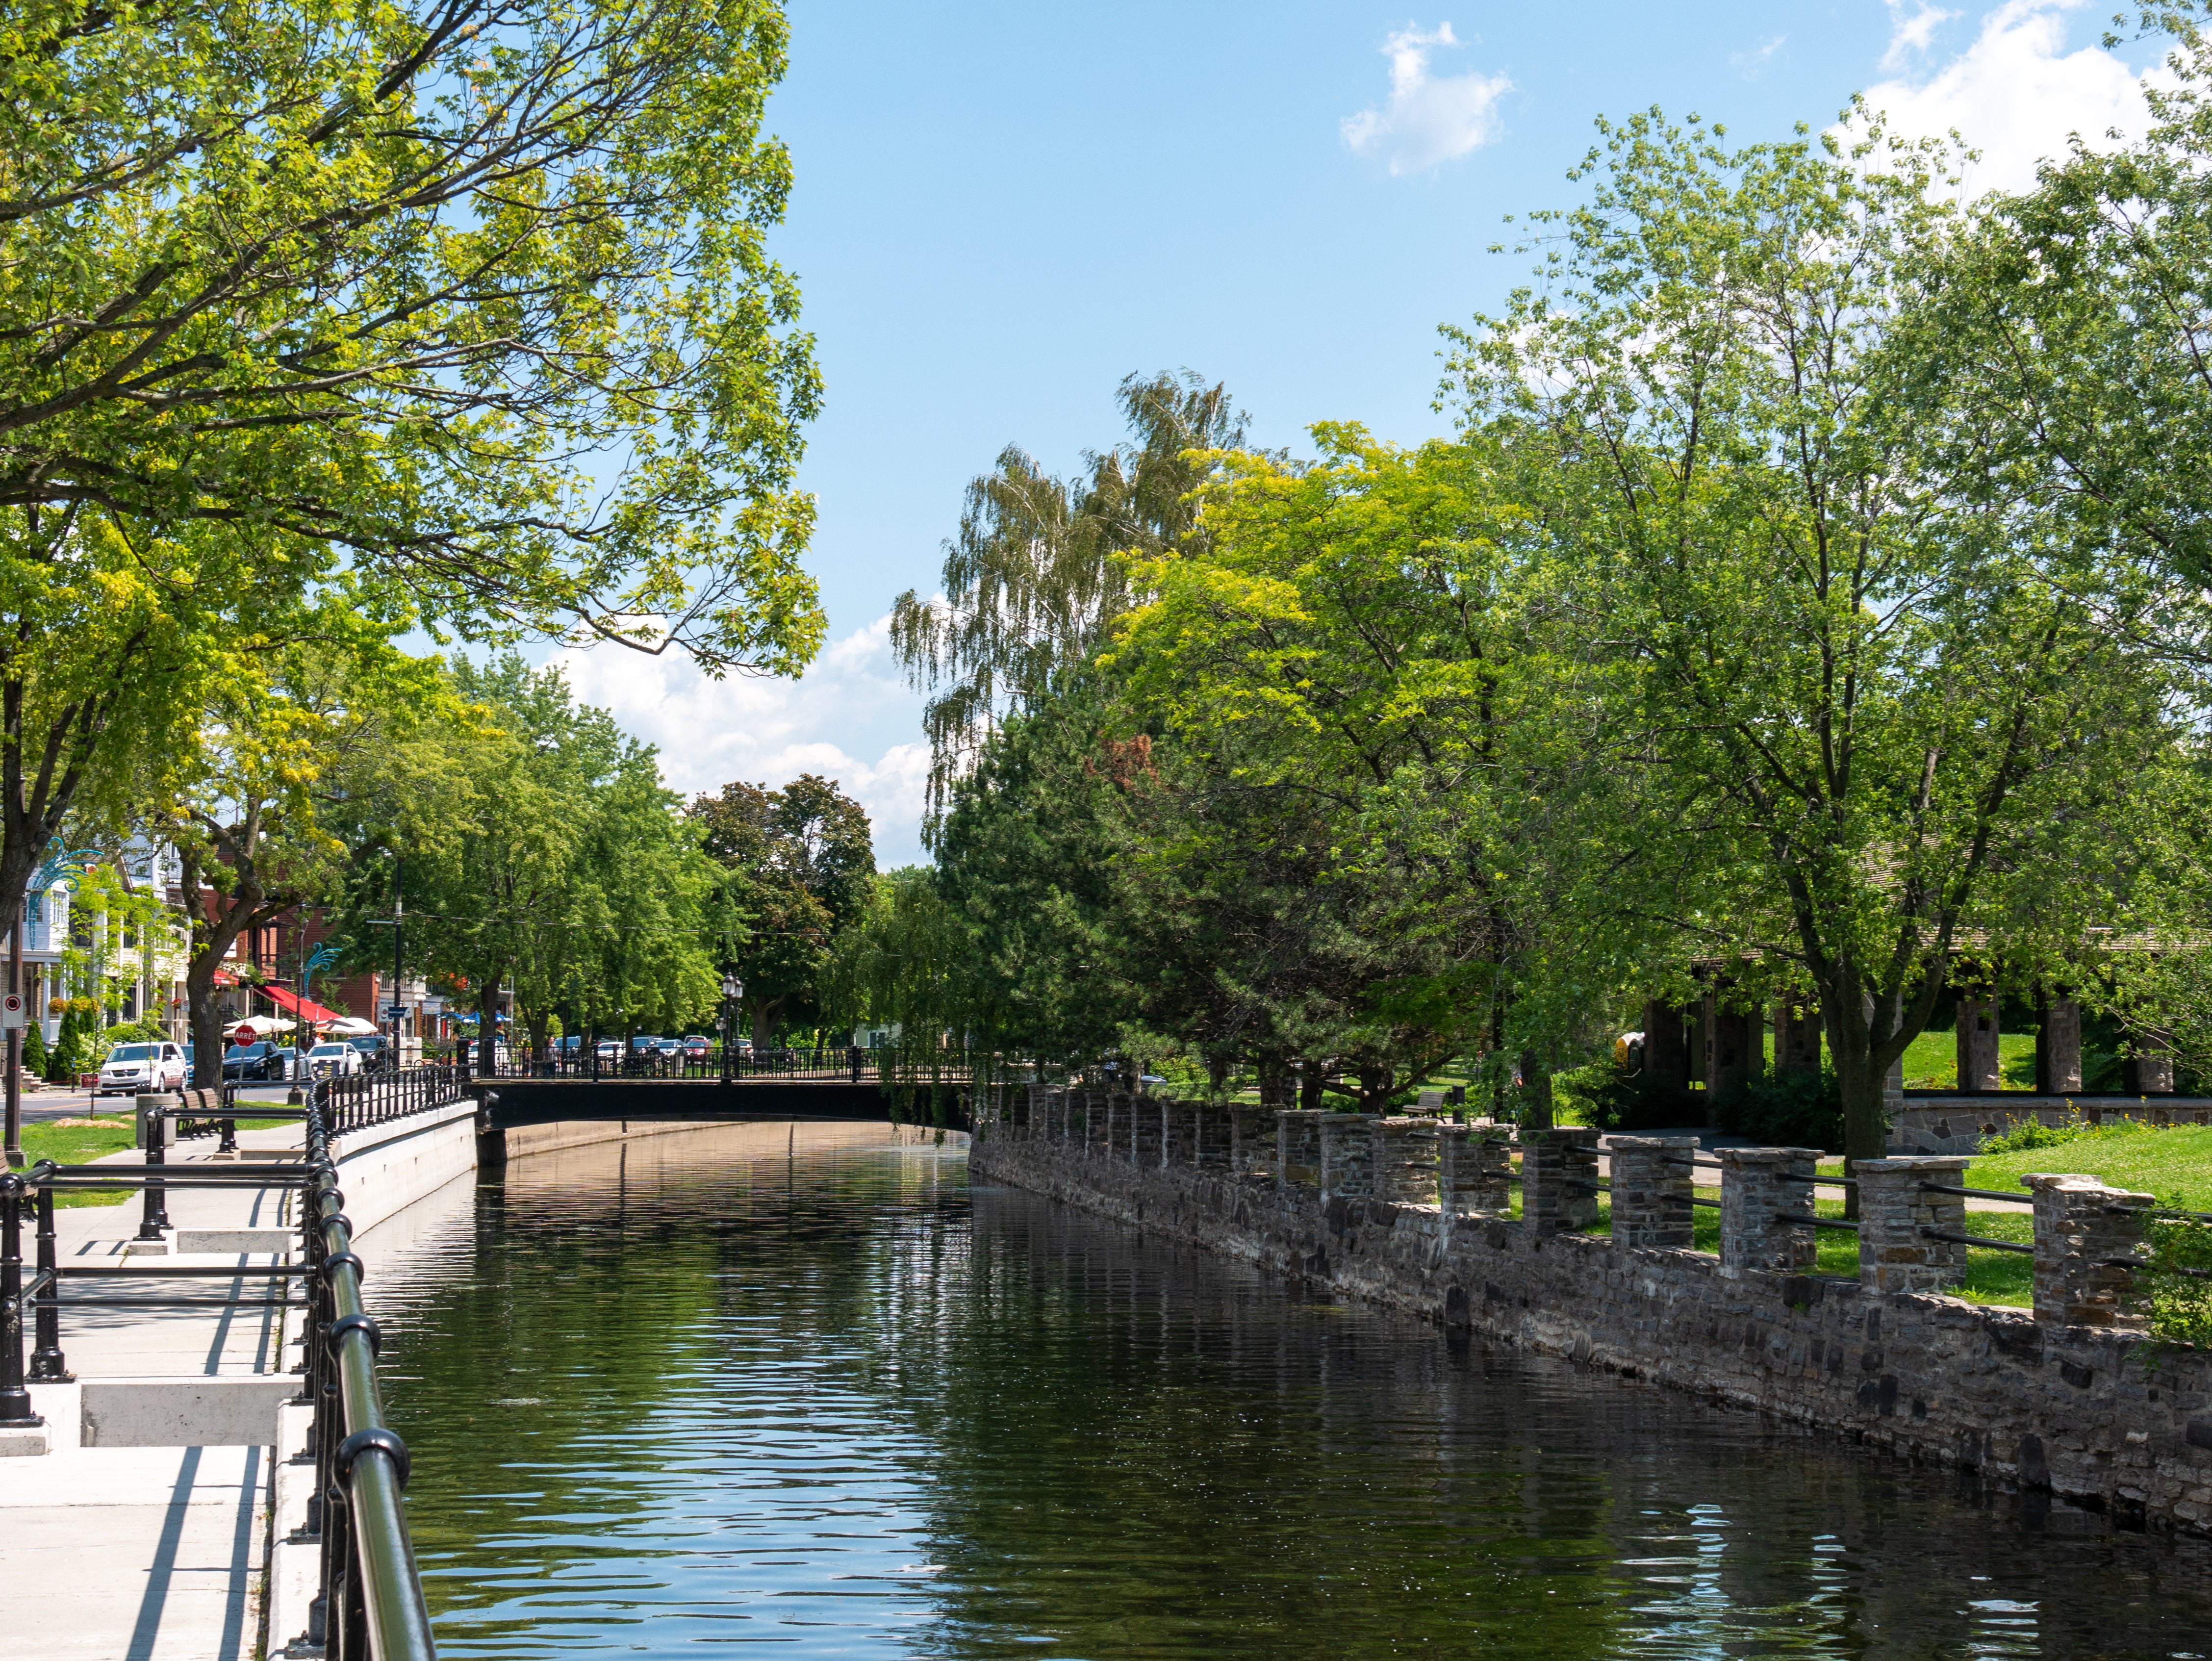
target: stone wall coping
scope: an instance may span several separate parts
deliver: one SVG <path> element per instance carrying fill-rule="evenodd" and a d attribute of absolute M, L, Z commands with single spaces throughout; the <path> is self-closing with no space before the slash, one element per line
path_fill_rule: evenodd
<path fill-rule="evenodd" d="M 1594 1127 L 1575 1126 L 1554 1126 L 1523 1129 L 1521 1133 L 1523 1140 L 1532 1137 L 1544 1137 L 1559 1141 L 1579 1142 L 1586 1140 L 1590 1146 L 1595 1147 L 1601 1133 Z"/>
<path fill-rule="evenodd" d="M 1607 1138 L 1606 1146 L 1608 1150 L 1668 1150 L 1698 1147 L 1698 1140 L 1695 1136 L 1678 1137 L 1656 1137 L 1615 1135 Z"/>
<path fill-rule="evenodd" d="M 1821 1149 L 1804 1147 L 1720 1147 L 1713 1151 L 1721 1160 L 1754 1164 L 1771 1164 L 1790 1163 L 1808 1159 L 1816 1160 L 1826 1156 Z M 1858 1167 L 1882 1163 L 1878 1161 L 1859 1161 Z"/>
<path fill-rule="evenodd" d="M 1852 1162 L 1852 1173 L 1872 1171 L 1878 1173 L 1924 1171 L 1961 1171 L 1972 1164 L 1975 1156 L 1970 1154 L 1944 1155 L 1895 1155 L 1873 1159 L 1856 1159 Z"/>
<path fill-rule="evenodd" d="M 2022 1185 L 2036 1191 L 2102 1192 L 2107 1202 L 2131 1207 L 2146 1207 L 2156 1204 L 2154 1195 L 2113 1189 L 2094 1176 L 2064 1173 L 2027 1173 L 2019 1179 Z"/>

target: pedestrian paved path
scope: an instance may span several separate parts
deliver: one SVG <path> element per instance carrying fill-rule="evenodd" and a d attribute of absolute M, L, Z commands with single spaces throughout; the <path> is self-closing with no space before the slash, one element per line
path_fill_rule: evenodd
<path fill-rule="evenodd" d="M 268 1544 L 272 1451 L 268 1446 L 81 1446 L 71 1386 L 33 1386 L 34 1402 L 53 1427 L 55 1448 L 43 1456 L 0 1459 L 0 1585 L 9 1594 L 9 1655 L 30 1661 L 82 1656 L 123 1661 L 241 1661 L 257 1653 Z M 285 1373 L 304 1304 L 240 1310 L 159 1308 L 155 1301 L 178 1284 L 76 1282 L 70 1288 L 118 1299 L 113 1307 L 64 1306 L 62 1342 L 69 1366 L 80 1381 Z M 295 1227 L 288 1189 L 170 1189 L 166 1209 L 179 1231 Z M 62 1262 L 124 1256 L 137 1231 L 142 1210 L 137 1196 L 118 1205 L 67 1208 L 56 1213 L 57 1250 Z M 241 1133 L 240 1148 L 264 1160 L 301 1146 L 298 1128 Z M 192 1294 L 257 1297 L 268 1281 L 209 1277 L 183 1289 Z M 276 1262 L 280 1254 L 231 1252 L 167 1257 L 175 1262 L 246 1266 Z M 172 1150 L 172 1165 L 185 1170 L 213 1159 L 213 1142 Z M 100 1163 L 138 1164 L 136 1153 Z"/>

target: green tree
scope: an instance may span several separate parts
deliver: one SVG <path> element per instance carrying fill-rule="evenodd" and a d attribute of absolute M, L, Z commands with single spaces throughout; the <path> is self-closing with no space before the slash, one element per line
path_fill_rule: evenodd
<path fill-rule="evenodd" d="M 696 800 L 689 810 L 708 856 L 723 868 L 726 903 L 744 919 L 745 939 L 732 942 L 724 963 L 744 982 L 743 1007 L 750 1012 L 754 1045 L 766 1050 L 773 1040 L 776 1024 L 819 1013 L 821 984 L 836 934 L 862 915 L 873 896 L 875 871 L 870 825 L 865 811 L 830 781 L 808 773 L 776 792 L 738 781 Z"/>
<path fill-rule="evenodd" d="M 212 687 L 194 744 L 147 824 L 150 834 L 179 850 L 186 937 L 186 999 L 198 1086 L 219 1085 L 223 1044 L 217 976 L 239 937 L 332 891 L 364 849 L 353 840 L 376 823 L 360 808 L 434 701 L 435 684 L 428 666 L 393 650 L 375 630 L 357 630 L 339 613 L 325 622 L 326 642 L 272 652 L 254 677 Z"/>
<path fill-rule="evenodd" d="M 922 723 L 933 746 L 930 801 L 935 810 L 1002 718 L 1048 696 L 1058 673 L 1080 665 L 1106 643 L 1112 622 L 1134 602 L 1125 553 L 1157 554 L 1202 534 L 1189 493 L 1199 479 L 1190 460 L 1194 453 L 1242 445 L 1246 429 L 1224 387 L 1187 372 L 1125 378 L 1117 396 L 1132 435 L 1123 444 L 1090 456 L 1088 476 L 1054 479 L 1016 445 L 1003 450 L 994 470 L 970 481 L 957 536 L 945 544 L 941 605 L 910 589 L 894 603 L 892 646 L 916 685 L 932 692 Z"/>
<path fill-rule="evenodd" d="M 1589 205 L 1541 220 L 1549 237 L 1540 285 L 1517 292 L 1503 314 L 1455 333 L 1453 390 L 1471 427 L 1552 448 L 1541 508 L 1558 552 L 1545 576 L 1566 696 L 1589 715 L 1581 739 L 1593 765 L 1617 772 L 1613 821 L 1591 828 L 1615 910 L 1665 924 L 1677 954 L 1741 962 L 1745 978 L 1796 977 L 1815 989 L 1843 1092 L 1850 1153 L 1883 1152 L 1882 1079 L 1929 1017 L 1958 954 L 2056 952 L 2121 907 L 2131 854 L 2126 803 L 2175 758 L 2172 666 L 2140 646 L 2162 593 L 2108 563 L 2085 593 L 2079 563 L 2038 517 L 1988 513 L 1946 462 L 1949 414 L 1916 360 L 1918 308 L 1949 245 L 1942 154 L 1862 129 L 1852 147 L 1808 140 L 1727 150 L 1717 131 L 1671 127 L 1653 113 L 1611 127 L 1583 169 Z"/>
<path fill-rule="evenodd" d="M 511 652 L 477 666 L 463 660 L 449 669 L 453 696 L 477 713 L 470 751 L 461 765 L 467 788 L 440 822 L 410 824 L 405 845 L 410 959 L 428 973 L 468 989 L 488 1033 L 503 988 L 513 985 L 518 1018 L 534 1052 L 543 1053 L 556 1012 L 568 1011 L 566 1027 L 635 1034 L 641 1022 L 678 1021 L 713 1004 L 712 939 L 728 928 L 712 913 L 713 873 L 659 776 L 655 751 L 622 733 L 605 710 L 576 704 L 558 668 L 532 671 Z M 379 904 L 389 882 L 369 885 L 360 907 Z"/>
<path fill-rule="evenodd" d="M 36 586 L 65 583 L 72 539 L 91 521 L 135 545 L 195 523 L 252 533 L 276 569 L 332 548 L 359 569 L 402 576 L 428 615 L 470 633 L 519 627 L 678 647 L 708 662 L 787 668 L 807 660 L 822 629 L 812 584 L 796 566 L 812 510 L 790 483 L 819 387 L 793 283 L 764 248 L 791 187 L 788 155 L 760 131 L 766 95 L 784 72 L 787 29 L 778 6 L 744 0 L 685 6 L 342 0 L 324 7 L 105 7 L 87 0 L 34 0 L 14 9 L 0 76 L 0 263 L 1 503 L 15 569 Z"/>

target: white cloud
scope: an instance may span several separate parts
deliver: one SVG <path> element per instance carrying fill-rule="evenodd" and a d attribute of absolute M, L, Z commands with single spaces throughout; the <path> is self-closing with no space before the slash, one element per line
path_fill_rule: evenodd
<path fill-rule="evenodd" d="M 1966 178 L 1970 194 L 2032 187 L 2039 159 L 2063 155 L 2070 133 L 2099 148 L 2112 128 L 2138 136 L 2146 124 L 2140 73 L 2112 53 L 2093 45 L 2068 52 L 2069 22 L 2087 0 L 2009 0 L 1983 15 L 1978 36 L 1963 52 L 1926 73 L 1899 76 L 1866 88 L 1869 106 L 1887 115 L 1892 130 L 1911 135 L 1941 136 L 1954 129 L 1982 155 Z M 1882 67 L 1893 70 L 1926 52 L 1937 25 L 1950 15 L 1924 4 L 1910 17 L 1893 3 L 1893 37 Z"/>
<path fill-rule="evenodd" d="M 1385 160 L 1393 176 L 1419 173 L 1468 154 L 1498 135 L 1501 125 L 1496 106 L 1514 84 L 1503 74 L 1488 76 L 1477 73 L 1437 77 L 1430 74 L 1430 58 L 1435 48 L 1461 46 L 1447 21 L 1432 33 L 1410 28 L 1390 35 L 1382 51 L 1390 62 L 1391 90 L 1386 104 L 1344 119 L 1340 127 L 1346 143 L 1360 156 Z"/>
<path fill-rule="evenodd" d="M 1732 54 L 1729 60 L 1731 65 L 1747 80 L 1755 80 L 1769 68 L 1784 47 L 1788 38 L 1786 34 L 1775 36 L 1764 40 L 1757 48 Z"/>
<path fill-rule="evenodd" d="M 1880 67 L 1885 70 L 1899 70 L 1915 56 L 1928 51 L 1937 27 L 1959 15 L 1929 3 L 1929 0 L 1918 0 L 1917 9 L 1908 16 L 1900 0 L 1886 0 L 1892 20 L 1892 38 Z"/>
<path fill-rule="evenodd" d="M 659 748 L 663 775 L 671 788 L 690 797 L 738 779 L 777 787 L 805 771 L 835 779 L 870 813 L 878 864 L 886 868 L 922 859 L 919 837 L 930 757 L 929 745 L 908 737 L 916 731 L 921 700 L 907 686 L 890 650 L 888 615 L 830 644 L 800 680 L 734 675 L 715 682 L 678 655 L 651 657 L 609 645 L 566 649 L 554 654 L 580 702 L 607 708 L 624 730 Z"/>

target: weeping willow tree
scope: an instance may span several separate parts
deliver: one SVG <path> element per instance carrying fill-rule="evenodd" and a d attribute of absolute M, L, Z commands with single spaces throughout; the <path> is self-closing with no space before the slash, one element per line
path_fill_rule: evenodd
<path fill-rule="evenodd" d="M 1011 445 L 967 488 L 958 534 L 946 543 L 938 599 L 909 589 L 894 603 L 891 643 L 913 684 L 931 695 L 923 715 L 933 756 L 928 790 L 933 830 L 954 781 L 963 774 L 1006 715 L 1032 708 L 1064 670 L 1088 660 L 1103 644 L 1114 621 L 1139 602 L 1121 554 L 1158 559 L 1203 534 L 1190 494 L 1203 476 L 1191 453 L 1243 447 L 1247 417 L 1234 410 L 1227 388 L 1187 371 L 1126 378 L 1116 396 L 1132 435 L 1122 445 L 1086 456 L 1087 472 L 1066 479 L 1052 476 L 1020 447 Z"/>
<path fill-rule="evenodd" d="M 945 898 L 929 867 L 908 867 L 878 876 L 862 916 L 840 933 L 821 983 L 823 1004 L 841 1019 L 887 1029 L 890 1038 L 874 1051 L 879 1082 L 896 1102 L 896 1116 L 916 1120 L 918 1105 L 941 1126 L 944 1093 L 971 1078 L 979 1092 L 1003 1082 L 1003 1059 L 988 1049 L 993 993 L 973 928 Z"/>

